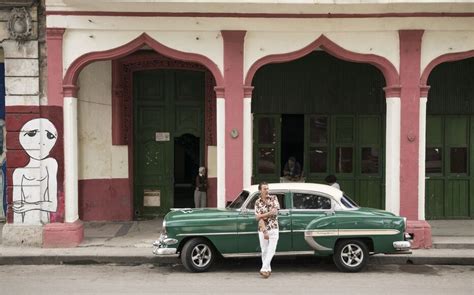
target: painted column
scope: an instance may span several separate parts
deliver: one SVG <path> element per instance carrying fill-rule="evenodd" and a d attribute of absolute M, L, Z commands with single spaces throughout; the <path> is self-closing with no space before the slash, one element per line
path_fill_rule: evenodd
<path fill-rule="evenodd" d="M 425 183 L 426 175 L 425 171 L 426 145 L 426 119 L 427 99 L 429 87 L 426 86 L 421 88 L 420 106 L 419 127 L 419 139 L 420 137 L 419 146 L 419 169 L 418 173 L 419 177 L 418 192 L 418 220 L 425 220 Z"/>
<path fill-rule="evenodd" d="M 420 79 L 421 75 L 420 68 L 422 38 L 424 31 L 420 30 L 399 30 L 400 44 L 400 76 L 401 94 L 400 92 L 401 106 L 400 155 L 400 215 L 408 218 L 407 231 L 413 235 L 414 239 L 412 245 L 413 248 L 426 248 L 431 247 L 431 229 L 429 224 L 423 220 L 418 220 L 420 209 L 420 198 L 424 198 L 424 195 L 420 195 L 420 169 L 422 169 L 424 160 L 420 160 L 420 141 L 425 139 L 420 137 Z"/>
<path fill-rule="evenodd" d="M 48 90 L 48 105 L 62 106 L 63 102 L 62 87 L 63 73 L 62 50 L 63 41 L 63 37 L 65 30 L 64 28 L 46 28 L 47 56 L 47 60 L 48 68 L 47 66 L 48 78 L 47 84 Z"/>
<path fill-rule="evenodd" d="M 74 247 L 80 244 L 84 237 L 84 228 L 82 223 L 79 219 L 78 210 L 78 152 L 77 96 L 77 87 L 74 85 L 65 85 L 63 89 L 64 96 L 63 107 L 64 148 L 64 168 L 65 202 L 65 214 L 64 223 L 51 223 L 45 226 L 43 232 L 43 247 L 47 248 L 60 247 Z"/>
<path fill-rule="evenodd" d="M 244 96 L 243 59 L 245 31 L 222 31 L 222 35 L 224 44 L 224 71 L 225 103 L 225 163 L 226 178 L 225 187 L 225 200 L 230 201 L 238 195 L 243 187 L 243 124 L 243 100 Z"/>
<path fill-rule="evenodd" d="M 65 165 L 65 222 L 72 223 L 79 219 L 78 210 L 78 144 L 77 135 L 78 131 L 77 120 L 77 98 L 69 96 L 64 98 L 64 143 Z"/>
<path fill-rule="evenodd" d="M 388 87 L 384 89 L 386 93 L 386 154 L 386 166 L 385 181 L 386 187 L 385 202 L 386 210 L 398 215 L 400 211 L 400 114 L 401 110 L 400 95 L 400 87 Z"/>
<path fill-rule="evenodd" d="M 226 204 L 226 165 L 225 160 L 226 152 L 225 148 L 226 146 L 225 141 L 226 119 L 225 108 L 226 106 L 224 96 L 224 88 L 220 87 L 215 87 L 216 93 L 216 128 L 217 156 L 217 208 L 224 208 Z"/>
<path fill-rule="evenodd" d="M 423 31 L 419 30 L 407 30 L 399 32 L 400 40 L 400 73 L 401 95 L 401 130 L 400 139 L 401 143 L 400 174 L 400 214 L 411 220 L 417 220 L 418 216 L 418 196 L 419 144 L 419 106 L 420 90 L 419 86 L 420 76 L 421 44 Z"/>
<path fill-rule="evenodd" d="M 251 109 L 252 93 L 253 87 L 248 86 L 244 88 L 244 92 L 243 131 L 243 187 L 247 187 L 251 185 L 252 177 L 252 148 L 253 126 L 253 118 Z"/>

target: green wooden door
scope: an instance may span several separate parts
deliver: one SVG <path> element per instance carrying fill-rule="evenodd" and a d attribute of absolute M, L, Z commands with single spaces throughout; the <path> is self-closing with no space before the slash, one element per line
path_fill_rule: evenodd
<path fill-rule="evenodd" d="M 177 70 L 152 70 L 150 71 L 141 71 L 134 73 L 134 117 L 133 121 L 134 135 L 134 144 L 133 148 L 134 160 L 134 210 L 136 216 L 157 215 L 162 215 L 168 212 L 170 208 L 174 206 L 175 185 L 174 180 L 174 149 L 175 139 L 184 134 L 190 134 L 203 139 L 203 119 L 202 112 L 204 100 L 204 75 L 200 72 Z M 201 160 L 197 159 L 202 165 L 204 140 L 200 140 L 201 149 Z"/>
<path fill-rule="evenodd" d="M 170 138 L 170 120 L 168 115 L 171 111 L 170 100 L 172 95 L 171 76 L 167 71 L 143 71 L 135 73 L 134 78 L 134 207 L 136 216 L 165 213 L 172 205 L 173 164 L 171 163 L 173 143 Z M 168 139 L 162 138 L 157 141 L 156 136 L 157 132 L 164 136 L 168 135 Z"/>
<path fill-rule="evenodd" d="M 377 208 L 384 208 L 383 151 L 383 121 L 380 115 L 324 115 L 310 114 L 305 117 L 305 160 L 304 169 L 307 181 L 324 183 L 324 178 L 329 174 L 335 174 L 342 190 L 353 198 L 362 206 Z"/>
<path fill-rule="evenodd" d="M 427 116 L 426 157 L 425 167 L 426 171 L 425 200 L 426 218 L 431 219 L 441 219 L 472 218 L 474 215 L 474 192 L 473 188 L 474 182 L 473 176 L 474 158 L 473 160 L 474 148 L 473 140 L 474 134 L 474 116 L 462 115 L 456 116 L 442 115 L 434 116 Z"/>
<path fill-rule="evenodd" d="M 281 116 L 277 115 L 255 114 L 253 119 L 254 127 L 254 152 L 253 183 L 258 183 L 262 181 L 269 182 L 280 182 L 280 175 L 281 167 L 280 160 L 281 148 L 280 143 L 281 131 Z"/>

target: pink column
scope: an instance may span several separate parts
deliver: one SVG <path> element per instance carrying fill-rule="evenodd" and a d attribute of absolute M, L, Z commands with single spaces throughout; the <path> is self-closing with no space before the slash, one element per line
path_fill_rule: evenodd
<path fill-rule="evenodd" d="M 62 85 L 63 87 L 63 69 L 62 52 L 63 36 L 65 29 L 63 28 L 46 28 L 47 54 L 47 68 L 48 80 L 47 84 L 48 90 L 48 105 L 53 106 L 62 106 L 63 104 Z"/>
<path fill-rule="evenodd" d="M 74 93 L 64 93 L 63 90 L 63 40 L 64 28 L 46 28 L 47 48 L 47 66 L 48 79 L 47 83 L 48 89 L 48 108 L 59 108 L 63 112 L 63 103 L 64 97 L 73 95 L 77 98 L 77 87 L 73 86 L 68 88 L 76 90 Z M 54 222 L 47 224 L 43 227 L 43 248 L 69 247 L 74 247 L 80 244 L 84 236 L 84 227 L 79 219 L 74 222 Z M 57 209 L 64 212 L 64 208 Z M 69 131 L 64 129 L 63 134 Z M 62 170 L 58 173 L 64 173 Z"/>
<path fill-rule="evenodd" d="M 243 129 L 243 100 L 244 96 L 243 65 L 243 58 L 245 31 L 222 31 L 224 46 L 224 76 L 225 98 L 225 119 L 226 123 L 225 134 L 225 168 L 226 182 L 225 180 L 226 201 L 232 200 L 243 189 L 243 139 L 242 135 Z"/>
<path fill-rule="evenodd" d="M 404 30 L 399 31 L 400 43 L 400 65 L 401 105 L 400 158 L 400 215 L 409 218 L 407 231 L 414 234 L 414 248 L 431 246 L 431 230 L 429 224 L 425 221 L 418 220 L 418 198 L 425 198 L 418 195 L 419 147 L 419 143 L 420 89 L 420 67 L 423 30 Z"/>

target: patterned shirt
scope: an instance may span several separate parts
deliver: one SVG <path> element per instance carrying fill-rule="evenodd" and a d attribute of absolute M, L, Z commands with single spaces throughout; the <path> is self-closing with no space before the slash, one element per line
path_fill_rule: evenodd
<path fill-rule="evenodd" d="M 255 203 L 255 214 L 262 214 L 270 212 L 273 208 L 277 209 L 277 210 L 281 209 L 279 204 L 278 199 L 275 195 L 268 195 L 268 196 L 265 201 L 261 198 L 258 198 Z M 267 230 L 276 229 L 278 229 L 278 217 L 279 216 L 276 215 L 263 219 Z"/>

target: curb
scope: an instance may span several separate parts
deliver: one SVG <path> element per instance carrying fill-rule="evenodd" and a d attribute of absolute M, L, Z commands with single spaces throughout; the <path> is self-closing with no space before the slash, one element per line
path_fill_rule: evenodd
<path fill-rule="evenodd" d="M 158 265 L 163 264 L 173 264 L 180 263 L 179 259 L 173 258 L 164 258 L 152 256 L 100 256 L 88 255 L 74 256 L 70 255 L 64 256 L 59 255 L 55 256 L 0 256 L 0 265 L 84 265 L 107 264 L 129 265 L 154 264 Z"/>
<path fill-rule="evenodd" d="M 106 264 L 129 265 L 153 264 L 157 265 L 180 264 L 180 259 L 172 257 L 140 256 L 107 256 L 85 255 L 45 255 L 35 256 L 0 256 L 0 265 L 85 265 Z M 456 265 L 474 265 L 474 257 L 444 257 L 410 256 L 370 256 L 368 263 L 370 265 Z"/>

